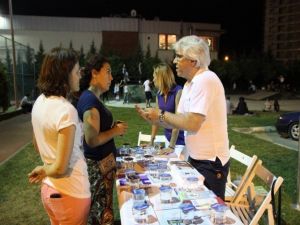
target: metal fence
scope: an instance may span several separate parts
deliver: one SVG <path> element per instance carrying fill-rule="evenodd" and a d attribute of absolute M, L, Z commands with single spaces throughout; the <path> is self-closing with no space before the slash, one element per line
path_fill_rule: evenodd
<path fill-rule="evenodd" d="M 36 77 L 34 54 L 34 49 L 17 42 L 15 42 L 16 60 L 16 81 L 17 99 L 21 99 L 25 94 L 29 94 L 31 98 L 35 97 L 34 89 L 35 91 L 35 75 Z M 15 101 L 14 94 L 14 90 L 13 67 L 13 62 L 12 41 L 8 38 L 0 35 L 0 59 L 3 65 L 5 66 L 9 82 L 9 94 L 11 102 Z"/>

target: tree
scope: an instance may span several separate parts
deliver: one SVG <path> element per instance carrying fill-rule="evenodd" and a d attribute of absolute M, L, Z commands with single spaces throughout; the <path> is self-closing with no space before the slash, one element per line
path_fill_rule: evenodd
<path fill-rule="evenodd" d="M 137 81 L 142 79 L 142 74 L 139 73 L 143 71 L 139 71 L 139 68 L 140 66 L 142 70 L 143 68 L 142 63 L 144 59 L 143 52 L 140 43 L 139 43 L 137 48 L 131 57 L 126 60 L 127 61 L 126 65 L 127 65 L 128 72 L 130 76 L 130 79 L 136 80 Z"/>
<path fill-rule="evenodd" d="M 145 55 L 145 59 L 149 59 L 151 57 L 151 53 L 150 46 L 148 43 L 147 48 L 147 50 Z"/>
<path fill-rule="evenodd" d="M 299 91 L 300 83 L 300 76 L 299 78 L 300 70 L 300 60 L 294 60 L 296 61 L 289 62 L 287 66 L 288 66 L 288 73 L 287 71 L 288 77 L 288 81 L 292 87 L 291 87 L 294 91 Z M 297 89 L 298 87 L 298 90 Z"/>
<path fill-rule="evenodd" d="M 90 46 L 90 48 L 87 54 L 87 59 L 89 59 L 92 55 L 96 54 L 97 51 L 96 48 L 94 40 L 92 40 L 92 42 Z"/>
<path fill-rule="evenodd" d="M 26 49 L 25 58 L 25 68 L 26 74 L 31 74 L 29 75 L 33 74 L 34 71 L 33 70 L 34 66 L 33 68 L 34 60 L 35 60 L 34 57 L 34 50 L 29 47 L 31 46 L 27 45 Z"/>
<path fill-rule="evenodd" d="M 6 42 L 6 68 L 9 74 L 10 72 L 11 74 L 12 68 L 12 60 L 10 56 L 10 52 L 8 47 Z"/>
<path fill-rule="evenodd" d="M 73 46 L 72 40 L 70 40 L 69 47 L 70 50 L 73 50 L 74 49 Z"/>
<path fill-rule="evenodd" d="M 146 52 L 144 60 L 142 66 L 142 71 L 143 79 L 152 78 L 153 72 L 153 67 L 157 64 L 161 62 L 161 61 L 158 57 L 157 51 L 155 57 L 151 57 L 151 53 L 149 43 L 147 47 L 147 52 Z"/>
<path fill-rule="evenodd" d="M 7 78 L 7 74 L 4 66 L 2 62 L 0 60 L 0 107 L 2 108 L 2 112 L 8 111 L 7 110 L 10 104 L 9 101 L 9 82 Z"/>
<path fill-rule="evenodd" d="M 39 50 L 36 54 L 35 57 L 36 64 L 34 65 L 36 65 L 35 69 L 36 67 L 35 71 L 36 75 L 35 73 L 35 77 L 37 80 L 41 69 L 42 63 L 45 56 L 45 53 L 44 48 L 42 42 L 43 41 L 40 41 Z"/>
<path fill-rule="evenodd" d="M 86 60 L 85 61 L 85 56 L 83 46 L 81 46 L 79 54 L 79 63 L 82 68 L 85 64 Z"/>

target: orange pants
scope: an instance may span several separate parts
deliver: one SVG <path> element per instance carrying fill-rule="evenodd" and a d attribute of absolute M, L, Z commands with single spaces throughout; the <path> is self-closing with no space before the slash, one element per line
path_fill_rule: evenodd
<path fill-rule="evenodd" d="M 90 207 L 91 199 L 89 198 L 82 199 L 73 197 L 60 193 L 53 188 L 45 184 L 42 184 L 41 191 L 41 196 L 43 205 L 50 219 L 52 225 L 86 225 Z M 60 194 L 58 197 L 54 195 L 53 199 L 53 194 Z M 52 198 L 50 197 L 52 194 Z"/>

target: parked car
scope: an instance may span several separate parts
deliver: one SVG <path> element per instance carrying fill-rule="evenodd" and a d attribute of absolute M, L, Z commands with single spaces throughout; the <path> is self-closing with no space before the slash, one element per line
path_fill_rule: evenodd
<path fill-rule="evenodd" d="M 289 113 L 285 113 L 280 115 L 275 125 L 278 132 L 281 136 L 288 137 L 292 138 L 294 140 L 298 140 L 299 138 L 299 122 L 300 112 L 291 112 Z"/>

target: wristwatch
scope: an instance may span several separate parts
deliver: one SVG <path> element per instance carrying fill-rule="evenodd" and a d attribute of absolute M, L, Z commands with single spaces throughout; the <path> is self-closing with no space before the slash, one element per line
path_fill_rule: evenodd
<path fill-rule="evenodd" d="M 165 111 L 163 110 L 162 109 L 159 115 L 159 122 L 163 123 L 165 120 Z"/>

